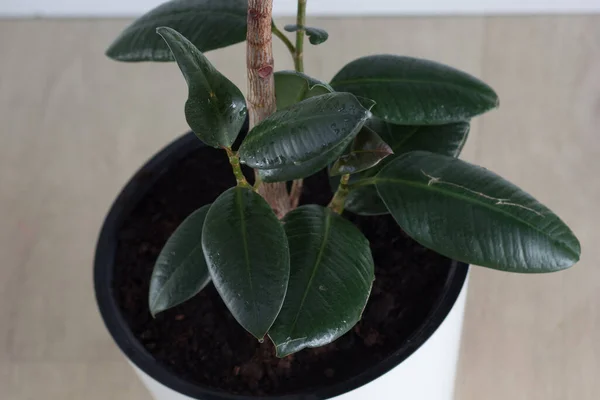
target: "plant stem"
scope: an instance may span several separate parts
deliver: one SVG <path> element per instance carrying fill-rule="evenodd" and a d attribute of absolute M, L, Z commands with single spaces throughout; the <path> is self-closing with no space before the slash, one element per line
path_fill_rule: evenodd
<path fill-rule="evenodd" d="M 346 199 L 350 191 L 348 187 L 348 183 L 350 178 L 350 174 L 346 174 L 341 176 L 340 183 L 337 190 L 334 195 L 334 196 L 328 206 L 330 209 L 338 214 L 342 214 L 344 207 Z"/>
<path fill-rule="evenodd" d="M 247 63 L 248 85 L 247 102 L 249 111 L 250 129 L 277 110 L 276 109 L 274 79 L 273 71 L 274 67 L 272 48 L 272 10 L 273 0 L 248 0 L 247 32 Z M 267 202 L 280 219 L 290 210 L 290 201 L 285 182 L 280 183 L 259 183 L 258 192 Z"/>
<path fill-rule="evenodd" d="M 274 65 L 272 49 L 271 18 L 273 0 L 249 0 L 248 5 L 247 54 L 248 94 L 248 103 L 250 122 L 250 129 L 271 114 L 276 110 L 273 71 Z"/>
<path fill-rule="evenodd" d="M 240 161 L 237 153 L 233 152 L 230 148 L 226 147 L 224 148 L 227 153 L 232 170 L 236 180 L 238 186 L 244 187 L 252 189 L 252 187 L 247 181 L 241 169 Z"/>
<path fill-rule="evenodd" d="M 258 191 L 258 188 L 263 184 L 262 179 L 259 174 L 258 174 L 255 169 L 255 178 L 254 187 L 255 191 Z"/>
<path fill-rule="evenodd" d="M 272 26 L 272 30 L 273 34 L 279 38 L 285 44 L 289 51 L 295 63 L 296 59 L 296 50 L 293 44 L 289 38 L 282 32 L 278 29 L 274 22 L 273 22 Z"/>
<path fill-rule="evenodd" d="M 296 42 L 295 51 L 293 54 L 296 72 L 304 72 L 303 52 L 305 32 L 304 28 L 306 21 L 306 8 L 307 0 L 298 0 L 297 17 L 297 26 L 303 28 L 296 31 Z M 290 197 L 291 208 L 294 209 L 298 206 L 303 188 L 303 179 L 298 179 L 293 181 Z"/>
<path fill-rule="evenodd" d="M 294 60 L 295 62 L 295 69 L 299 72 L 304 72 L 303 53 L 305 32 L 306 14 L 306 8 L 307 0 L 298 0 L 297 17 L 297 24 L 299 28 L 296 33 L 296 48 Z"/>

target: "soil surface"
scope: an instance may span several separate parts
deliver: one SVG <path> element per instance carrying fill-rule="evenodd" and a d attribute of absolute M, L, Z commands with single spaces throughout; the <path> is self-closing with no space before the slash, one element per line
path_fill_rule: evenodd
<path fill-rule="evenodd" d="M 209 284 L 201 293 L 186 303 L 151 318 L 147 303 L 149 282 L 154 263 L 162 247 L 175 228 L 194 210 L 215 200 L 220 193 L 235 184 L 225 152 L 210 148 L 200 148 L 167 170 L 132 212 L 119 231 L 114 287 L 118 302 L 133 333 L 154 357 L 186 380 L 205 386 L 234 393 L 258 396 L 293 393 L 338 382 L 358 374 L 400 348 L 423 324 L 440 294 L 448 275 L 450 260 L 424 248 L 406 236 L 390 216 L 361 217 L 348 213 L 344 215 L 358 226 L 370 241 L 376 267 L 374 287 L 362 320 L 352 330 L 330 345 L 315 349 L 307 349 L 282 359 L 275 358 L 273 345 L 267 340 L 261 344 L 237 324 L 226 308 L 213 286 Z M 302 203 L 327 204 L 332 196 L 326 173 L 322 172 L 306 180 Z"/>

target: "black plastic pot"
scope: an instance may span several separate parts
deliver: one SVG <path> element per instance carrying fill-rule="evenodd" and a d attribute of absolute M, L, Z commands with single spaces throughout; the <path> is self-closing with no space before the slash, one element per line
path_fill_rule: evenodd
<path fill-rule="evenodd" d="M 135 365 L 158 382 L 184 395 L 204 400 L 234 400 L 256 399 L 255 397 L 235 395 L 196 385 L 181 379 L 155 360 L 133 335 L 121 313 L 113 292 L 114 261 L 117 244 L 117 233 L 122 223 L 159 177 L 176 162 L 203 145 L 192 133 L 188 133 L 165 147 L 144 165 L 127 184 L 117 198 L 104 222 L 96 248 L 94 271 L 94 282 L 96 297 L 100 312 L 107 328 L 118 346 Z M 454 305 L 465 282 L 468 270 L 468 265 L 455 262 L 451 267 L 443 290 L 426 320 L 410 339 L 381 362 L 348 380 L 304 393 L 285 396 L 268 397 L 271 399 L 292 400 L 311 400 L 331 398 L 353 390 L 376 379 L 400 364 L 425 343 L 442 323 Z"/>

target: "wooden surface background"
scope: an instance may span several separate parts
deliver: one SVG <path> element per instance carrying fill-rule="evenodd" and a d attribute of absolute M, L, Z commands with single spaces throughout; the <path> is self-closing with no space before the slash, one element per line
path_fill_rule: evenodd
<path fill-rule="evenodd" d="M 141 400 L 149 397 L 107 334 L 95 308 L 91 277 L 93 252 L 100 224 L 117 192 L 137 168 L 158 149 L 186 130 L 183 109 L 187 89 L 178 69 L 172 64 L 121 64 L 106 60 L 102 51 L 128 20 L 0 20 L 0 398 L 10 400 Z M 492 169 L 528 190 L 560 215 L 579 236 L 584 250 L 580 264 L 567 272 L 542 276 L 520 276 L 473 268 L 456 393 L 456 400 L 594 400 L 600 398 L 600 211 L 600 16 L 549 17 L 322 19 L 312 22 L 330 31 L 329 43 L 306 50 L 308 74 L 327 80 L 345 63 L 364 54 L 395 53 L 430 58 L 461 68 L 489 82 L 501 96 L 501 109 L 474 121 L 464 158 Z M 210 53 L 210 60 L 239 86 L 245 88 L 244 45 Z M 276 69 L 292 68 L 291 59 L 276 42 Z"/>

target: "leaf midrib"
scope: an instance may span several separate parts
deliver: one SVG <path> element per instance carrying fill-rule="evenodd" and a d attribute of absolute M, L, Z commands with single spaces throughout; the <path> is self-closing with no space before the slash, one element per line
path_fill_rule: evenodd
<path fill-rule="evenodd" d="M 248 243 L 246 229 L 246 221 L 244 215 L 243 209 L 243 205 L 242 192 L 244 189 L 240 188 L 236 188 L 235 192 L 236 194 L 236 200 L 240 221 L 240 225 L 242 236 L 242 242 L 243 244 L 246 269 L 249 278 L 248 283 L 249 281 L 250 290 L 252 298 L 253 306 L 253 311 L 255 322 L 258 325 L 259 320 L 258 319 L 257 309 L 256 296 L 253 285 L 250 263 Z"/>
<path fill-rule="evenodd" d="M 317 271 L 321 263 L 321 261 L 325 248 L 327 244 L 330 230 L 331 220 L 331 213 L 325 209 L 326 215 L 325 220 L 325 224 L 323 236 L 323 241 L 319 250 L 311 276 L 305 290 L 297 312 L 293 322 L 289 330 L 289 336 L 291 336 L 295 328 L 307 297 L 309 291 L 311 287 Z"/>
<path fill-rule="evenodd" d="M 300 162 L 299 164 L 289 164 L 277 166 L 270 168 L 255 168 L 257 169 L 265 171 L 281 170 L 289 168 L 294 168 L 298 169 L 303 167 L 307 164 L 321 159 L 327 159 L 331 153 L 340 147 L 345 147 L 348 143 L 343 141 L 349 139 L 344 137 L 344 139 L 323 153 L 317 154 L 313 157 Z"/>
<path fill-rule="evenodd" d="M 397 178 L 381 178 L 377 176 L 375 179 L 376 188 L 378 182 L 388 182 L 397 183 L 419 188 L 426 191 L 433 191 L 445 194 L 452 197 L 474 204 L 482 206 L 494 212 L 502 214 L 510 218 L 518 221 L 527 226 L 551 240 L 567 248 L 572 254 L 576 254 L 568 243 L 552 236 L 531 223 L 500 208 L 494 207 L 490 204 L 476 199 L 477 198 L 462 196 L 459 194 L 439 187 L 435 187 L 426 183 L 422 182 L 409 181 Z M 387 208 L 387 204 L 381 195 L 380 196 L 386 205 Z"/>

